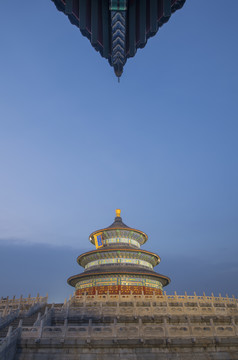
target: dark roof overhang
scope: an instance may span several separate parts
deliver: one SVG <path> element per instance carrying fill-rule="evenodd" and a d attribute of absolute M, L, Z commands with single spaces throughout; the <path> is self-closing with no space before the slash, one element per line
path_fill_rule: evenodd
<path fill-rule="evenodd" d="M 106 58 L 114 69 L 117 76 L 120 77 L 123 71 L 123 68 L 128 58 L 135 56 L 137 49 L 142 48 L 146 45 L 148 39 L 156 34 L 160 27 L 170 19 L 171 14 L 182 7 L 186 0 L 126 0 L 126 6 L 116 9 L 110 7 L 110 0 L 52 0 L 59 11 L 63 12 L 68 18 L 72 24 L 78 27 L 81 31 L 82 35 L 88 38 L 95 50 L 99 51 L 102 57 Z M 120 30 L 118 33 L 118 25 Z"/>

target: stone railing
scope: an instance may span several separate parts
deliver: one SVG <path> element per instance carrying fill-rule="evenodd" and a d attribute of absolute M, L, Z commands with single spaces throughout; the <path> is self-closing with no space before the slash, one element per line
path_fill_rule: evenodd
<path fill-rule="evenodd" d="M 13 331 L 12 332 L 12 327 L 9 327 L 8 333 L 6 337 L 2 341 L 1 339 L 0 348 L 0 359 L 3 360 L 14 360 L 16 351 L 16 346 L 17 342 L 20 337 L 21 333 L 21 326 L 19 327 Z"/>
<path fill-rule="evenodd" d="M 52 315 L 54 314 L 54 303 L 49 310 L 48 306 L 47 308 L 46 306 L 45 311 L 43 315 L 41 317 L 41 313 L 38 313 L 38 316 L 36 322 L 35 321 L 34 326 L 42 326 L 40 327 L 46 326 L 51 324 Z"/>
<path fill-rule="evenodd" d="M 1 298 L 0 301 L 0 306 L 1 316 L 2 318 L 6 316 L 19 309 L 22 311 L 27 311 L 28 308 L 31 307 L 36 304 L 42 304 L 47 303 L 48 299 L 48 295 L 44 297 L 40 297 L 38 294 L 36 297 L 31 297 L 30 294 L 27 298 L 23 298 L 22 296 L 18 299 L 17 300 L 14 296 L 13 299 L 5 298 Z"/>
<path fill-rule="evenodd" d="M 105 302 L 106 301 L 131 301 L 142 300 L 162 302 L 164 301 L 187 302 L 208 302 L 208 301 L 224 303 L 237 303 L 238 301 L 233 295 L 230 299 L 227 294 L 226 297 L 222 297 L 220 293 L 218 297 L 216 297 L 212 294 L 211 296 L 206 296 L 204 292 L 202 296 L 197 296 L 195 292 L 194 295 L 187 295 L 187 292 L 183 295 L 178 295 L 175 291 L 174 295 L 167 295 L 165 291 L 163 295 L 144 295 L 146 294 L 139 295 L 127 294 L 129 295 L 120 294 L 110 295 L 112 294 L 98 295 L 87 295 L 86 293 L 83 295 L 77 295 L 71 298 L 70 299 L 70 303 L 84 302 L 97 301 Z"/>
<path fill-rule="evenodd" d="M 45 296 L 45 298 L 41 297 L 40 302 L 36 302 L 30 303 L 32 304 L 28 306 L 27 310 L 21 310 L 19 305 L 18 310 L 12 310 L 9 314 L 5 316 L 0 318 L 0 330 L 6 327 L 13 321 L 19 317 L 22 318 L 20 319 L 29 317 L 33 314 L 40 310 L 46 303 L 47 299 Z M 1 338 L 1 345 L 7 341 L 8 344 L 9 342 L 10 337 L 12 340 L 12 334 L 15 332 L 12 332 L 12 328 L 10 325 L 6 338 Z M 49 324 L 49 322 L 44 322 L 45 326 Z M 22 322 L 22 320 L 19 321 Z M 2 359 L 1 356 L 0 359 Z"/>
<path fill-rule="evenodd" d="M 175 295 L 121 295 L 106 295 L 94 297 L 85 295 L 81 297 L 72 298 L 69 305 L 69 313 L 72 317 L 75 313 L 83 315 L 102 316 L 109 315 L 114 316 L 132 316 L 136 317 L 143 316 L 170 315 L 194 315 L 203 316 L 226 315 L 231 316 L 238 315 L 238 301 L 234 296 L 233 298 L 208 296 L 205 295 L 201 296 L 178 295 L 175 292 Z"/>
<path fill-rule="evenodd" d="M 46 302 L 48 301 L 48 294 L 44 297 L 39 296 L 39 294 L 38 293 L 36 297 L 31 297 L 30 293 L 29 296 L 27 298 L 23 298 L 23 296 L 19 297 L 21 298 L 17 298 L 13 297 L 12 299 L 2 297 L 0 300 L 0 307 L 1 309 L 8 308 L 12 309 L 10 308 L 18 307 L 24 305 L 31 305 L 35 303 Z"/>
<path fill-rule="evenodd" d="M 33 314 L 40 310 L 46 303 L 46 302 L 41 301 L 43 302 L 33 303 L 32 304 L 28 310 L 25 310 L 21 311 L 21 317 L 25 317 L 23 318 L 29 317 Z"/>
<path fill-rule="evenodd" d="M 19 316 L 20 310 L 21 309 L 16 309 L 18 310 L 14 310 L 7 315 L 3 317 L 0 317 L 0 330 L 9 324 L 15 319 Z"/>
<path fill-rule="evenodd" d="M 141 340 L 162 338 L 166 339 L 173 338 L 190 338 L 196 341 L 196 338 L 203 337 L 212 337 L 218 339 L 221 337 L 237 337 L 238 333 L 237 325 L 233 324 L 220 326 L 215 326 L 211 320 L 210 325 L 188 324 L 168 324 L 166 320 L 160 324 L 143 324 L 140 318 L 137 324 L 133 324 L 117 323 L 116 321 L 112 324 L 101 326 L 90 323 L 86 326 L 56 326 L 34 327 L 22 327 L 22 338 L 32 338 L 40 340 L 41 339 L 57 338 L 60 340 L 74 338 L 85 340 L 104 339 L 112 340 L 121 339 L 143 339 Z"/>

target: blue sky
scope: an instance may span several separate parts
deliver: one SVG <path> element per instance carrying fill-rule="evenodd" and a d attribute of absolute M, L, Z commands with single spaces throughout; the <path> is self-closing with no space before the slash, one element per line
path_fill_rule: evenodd
<path fill-rule="evenodd" d="M 171 277 L 172 281 L 166 292 L 208 293 L 238 295 L 237 280 L 238 275 L 237 246 L 238 222 L 238 174 L 237 165 L 238 143 L 238 92 L 237 1 L 231 0 L 228 14 L 223 0 L 187 0 L 183 9 L 175 14 L 134 58 L 128 60 L 119 85 L 111 67 L 91 46 L 89 42 L 50 1 L 15 1 L 2 3 L 0 15 L 1 76 L 0 89 L 0 242 L 1 296 L 24 295 L 49 292 L 51 301 L 61 301 L 73 291 L 66 283 L 67 277 L 81 271 L 75 260 L 81 252 L 92 249 L 87 236 L 94 230 L 113 223 L 115 208 L 121 208 L 124 222 L 147 233 L 150 239 L 144 248 L 158 253 L 163 260 L 156 270 Z"/>

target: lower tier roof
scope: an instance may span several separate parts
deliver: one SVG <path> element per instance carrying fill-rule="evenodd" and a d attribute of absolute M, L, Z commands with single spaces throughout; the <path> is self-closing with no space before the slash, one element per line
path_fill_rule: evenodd
<path fill-rule="evenodd" d="M 78 281 L 83 279 L 103 276 L 104 275 L 113 275 L 117 276 L 124 275 L 132 275 L 144 277 L 153 278 L 159 280 L 162 284 L 164 286 L 168 285 L 170 282 L 170 278 L 161 274 L 156 273 L 156 272 L 145 269 L 138 269 L 138 271 L 137 272 L 134 268 L 130 268 L 129 266 L 126 268 L 121 268 L 115 267 L 113 270 L 111 267 L 102 271 L 100 268 L 100 272 L 97 272 L 97 270 L 90 270 L 83 272 L 85 273 L 75 275 L 70 277 L 67 281 L 69 285 L 75 287 Z"/>

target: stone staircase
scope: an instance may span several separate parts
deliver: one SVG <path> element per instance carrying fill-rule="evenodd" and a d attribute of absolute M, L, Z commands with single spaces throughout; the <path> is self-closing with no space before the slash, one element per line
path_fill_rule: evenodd
<path fill-rule="evenodd" d="M 15 319 L 9 324 L 0 330 L 0 340 L 6 337 L 8 332 L 9 326 L 12 326 L 12 330 L 15 330 L 18 326 L 21 319 L 22 321 L 22 326 L 30 327 L 33 326 L 37 318 L 39 311 L 37 311 L 31 315 L 26 317 L 24 314 L 20 314 L 18 318 Z M 45 304 L 40 310 L 41 314 L 45 314 L 44 313 L 46 306 Z"/>

